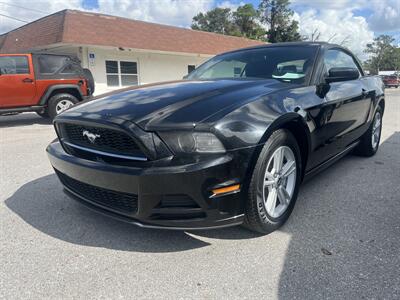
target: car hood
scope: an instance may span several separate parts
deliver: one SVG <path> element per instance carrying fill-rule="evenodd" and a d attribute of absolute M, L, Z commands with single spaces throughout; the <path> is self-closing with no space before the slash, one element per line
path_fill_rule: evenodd
<path fill-rule="evenodd" d="M 70 115 L 79 115 L 86 118 L 97 118 L 101 116 L 108 118 L 117 118 L 133 122 L 146 130 L 152 130 L 162 128 L 169 128 L 192 127 L 224 109 L 228 111 L 231 106 L 237 107 L 241 103 L 257 97 L 288 86 L 289 85 L 275 80 L 236 80 L 212 80 L 190 81 L 186 80 L 156 84 L 112 92 L 92 101 L 79 105 L 64 113 Z"/>

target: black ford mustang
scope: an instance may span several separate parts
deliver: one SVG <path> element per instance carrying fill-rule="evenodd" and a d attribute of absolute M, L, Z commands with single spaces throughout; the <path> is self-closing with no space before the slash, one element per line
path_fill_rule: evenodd
<path fill-rule="evenodd" d="M 347 50 L 339 46 L 323 43 L 290 43 L 268 45 L 239 50 L 219 55 L 206 62 L 188 76 L 185 80 L 145 86 L 123 90 L 77 106 L 57 117 L 54 124 L 59 137 L 46 148 L 51 162 L 68 195 L 93 208 L 139 226 L 176 229 L 190 229 L 211 228 L 242 224 L 254 230 L 265 233 L 273 231 L 286 221 L 293 209 L 301 182 L 304 178 L 317 172 L 352 150 L 360 155 L 371 156 L 375 154 L 379 145 L 384 104 L 383 84 L 378 77 L 366 76 L 356 58 Z"/>

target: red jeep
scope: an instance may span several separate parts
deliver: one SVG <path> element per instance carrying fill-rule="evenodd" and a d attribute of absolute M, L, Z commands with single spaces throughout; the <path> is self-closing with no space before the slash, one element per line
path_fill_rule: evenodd
<path fill-rule="evenodd" d="M 0 54 L 0 115 L 5 114 L 27 112 L 33 111 L 43 117 L 48 117 L 52 118 L 69 108 L 76 103 L 90 97 L 94 91 L 94 81 L 90 71 L 81 67 L 79 59 L 73 56 L 56 54 L 42 53 L 31 53 L 27 54 Z"/>
<path fill-rule="evenodd" d="M 387 76 L 383 76 L 383 80 L 385 87 L 393 87 L 398 88 L 400 84 L 400 80 L 398 79 L 396 75 L 391 75 Z"/>

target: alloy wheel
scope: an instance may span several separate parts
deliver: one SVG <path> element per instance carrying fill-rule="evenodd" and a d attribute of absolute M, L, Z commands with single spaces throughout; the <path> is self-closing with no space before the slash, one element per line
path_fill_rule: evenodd
<path fill-rule="evenodd" d="M 263 184 L 263 201 L 265 209 L 270 216 L 274 218 L 278 218 L 283 215 L 289 206 L 296 186 L 296 159 L 292 149 L 286 146 L 281 146 L 275 150 L 267 164 Z"/>
<path fill-rule="evenodd" d="M 72 101 L 68 100 L 61 100 L 56 106 L 56 111 L 57 115 L 63 112 L 73 106 L 75 104 Z"/>
<path fill-rule="evenodd" d="M 372 130 L 372 135 L 371 137 L 372 141 L 372 145 L 373 149 L 376 149 L 378 145 L 380 139 L 381 131 L 382 118 L 380 112 L 377 112 L 374 119 Z"/>

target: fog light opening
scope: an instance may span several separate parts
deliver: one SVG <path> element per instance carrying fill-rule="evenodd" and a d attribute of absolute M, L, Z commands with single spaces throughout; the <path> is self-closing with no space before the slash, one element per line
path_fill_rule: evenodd
<path fill-rule="evenodd" d="M 236 185 L 226 186 L 228 187 L 223 187 L 215 189 L 212 190 L 213 195 L 212 193 L 211 197 L 216 197 L 235 193 L 240 192 L 240 184 L 234 184 Z"/>

